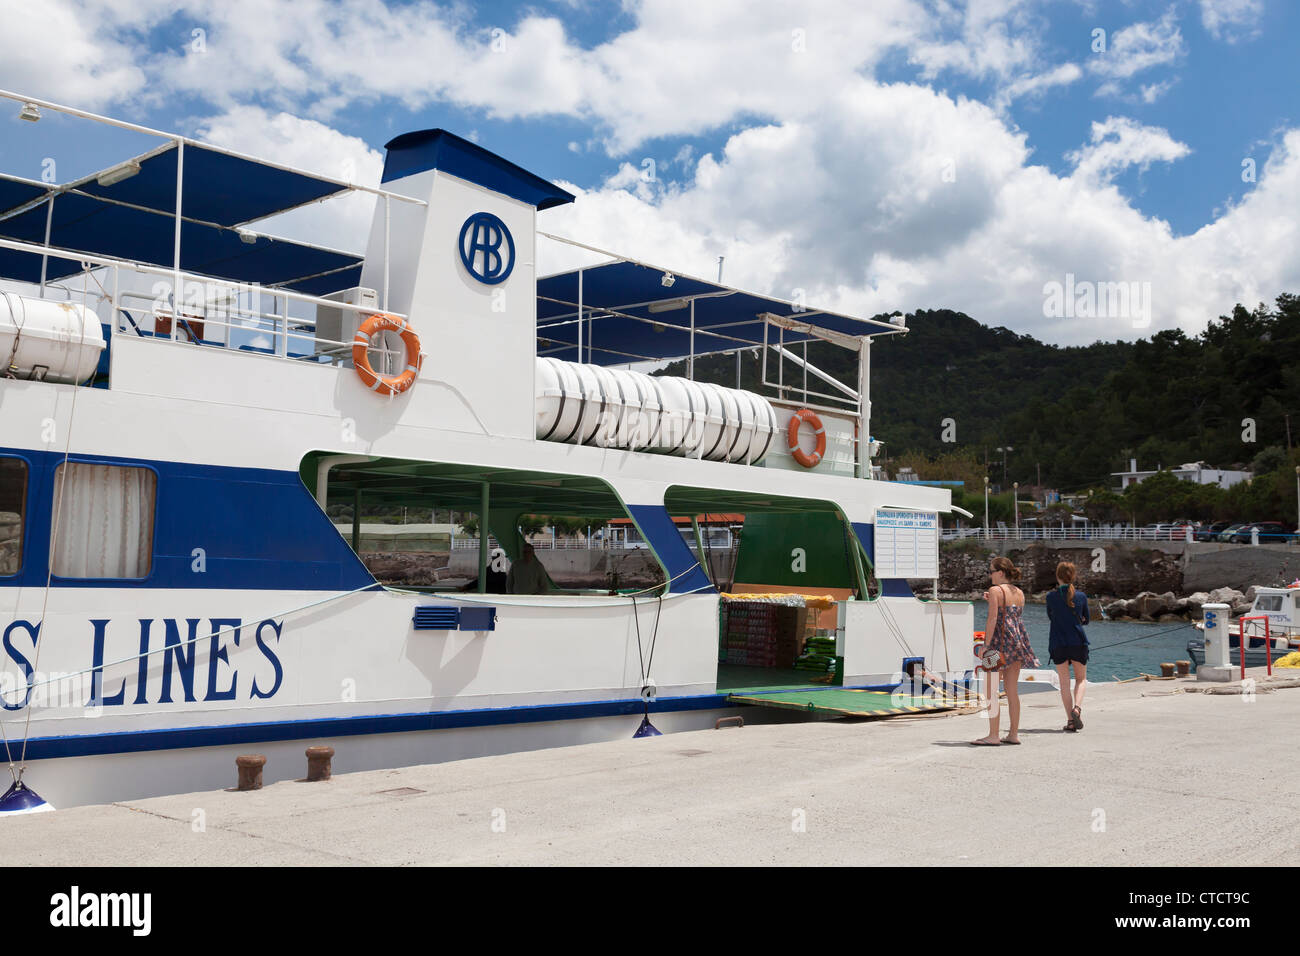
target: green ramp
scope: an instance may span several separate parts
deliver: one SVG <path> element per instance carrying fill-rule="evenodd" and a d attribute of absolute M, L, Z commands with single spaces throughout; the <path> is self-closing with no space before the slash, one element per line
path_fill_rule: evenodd
<path fill-rule="evenodd" d="M 739 693 L 728 695 L 729 702 L 781 709 L 799 711 L 827 719 L 844 717 L 881 718 L 909 714 L 950 710 L 958 706 L 958 702 L 950 699 L 922 697 L 881 691 L 859 690 L 833 687 L 759 693 Z"/>

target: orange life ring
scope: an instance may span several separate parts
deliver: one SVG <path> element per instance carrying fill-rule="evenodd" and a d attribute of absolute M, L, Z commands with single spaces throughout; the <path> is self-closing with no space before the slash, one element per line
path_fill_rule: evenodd
<path fill-rule="evenodd" d="M 353 340 L 352 355 L 355 371 L 365 387 L 384 395 L 395 395 L 407 391 L 416 381 L 422 362 L 419 337 L 406 321 L 387 314 L 380 313 L 372 315 L 358 328 Z M 406 367 L 400 374 L 392 376 L 380 375 L 373 370 L 368 357 L 368 350 L 373 347 L 374 336 L 385 331 L 396 331 L 405 345 Z"/>
<path fill-rule="evenodd" d="M 807 408 L 798 410 L 792 417 L 787 428 L 788 447 L 796 462 L 806 468 L 813 468 L 822 461 L 826 447 L 826 437 L 823 424 L 818 416 Z M 816 447 L 811 455 L 804 452 L 799 446 L 799 428 L 804 421 L 813 426 L 816 439 Z"/>

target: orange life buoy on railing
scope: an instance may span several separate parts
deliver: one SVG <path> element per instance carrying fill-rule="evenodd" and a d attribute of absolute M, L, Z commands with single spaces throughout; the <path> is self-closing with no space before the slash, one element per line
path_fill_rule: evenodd
<path fill-rule="evenodd" d="M 788 447 L 796 462 L 806 468 L 813 468 L 822 461 L 826 447 L 826 437 L 822 422 L 816 414 L 805 408 L 794 413 L 788 425 L 787 434 Z M 799 428 L 804 421 L 813 426 L 816 439 L 816 447 L 811 455 L 804 452 L 799 446 Z"/>
<path fill-rule="evenodd" d="M 419 337 L 406 321 L 383 313 L 370 316 L 358 329 L 354 337 L 352 352 L 353 364 L 358 376 L 365 387 L 381 394 L 396 395 L 408 390 L 415 382 L 422 363 Z M 386 331 L 396 331 L 405 345 L 406 367 L 401 373 L 391 376 L 380 375 L 373 370 L 368 357 L 368 350 L 373 347 L 374 336 Z"/>

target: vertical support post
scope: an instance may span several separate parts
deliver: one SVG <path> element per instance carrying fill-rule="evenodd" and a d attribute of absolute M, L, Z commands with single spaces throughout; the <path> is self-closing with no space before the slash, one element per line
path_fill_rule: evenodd
<path fill-rule="evenodd" d="M 849 522 L 848 529 L 852 545 L 851 551 L 861 600 L 869 600 L 869 592 L 863 559 L 863 547 L 855 531 Z"/>
<path fill-rule="evenodd" d="M 485 594 L 487 584 L 486 577 L 488 566 L 490 533 L 489 528 L 490 486 L 488 482 L 482 482 L 481 486 L 479 524 L 479 568 L 477 589 L 479 594 Z"/>
<path fill-rule="evenodd" d="M 858 390 L 859 396 L 858 435 L 858 446 L 857 453 L 860 478 L 871 479 L 870 442 L 871 444 L 870 355 L 871 340 L 869 336 L 864 336 L 860 339 L 859 348 Z"/>
<path fill-rule="evenodd" d="M 175 202 L 174 255 L 173 263 L 174 279 L 172 308 L 171 339 L 175 342 L 179 336 L 183 295 L 181 275 L 181 236 L 182 228 L 184 141 L 178 138 L 176 142 L 177 148 L 177 175 Z"/>
<path fill-rule="evenodd" d="M 786 399 L 783 381 L 784 359 L 784 326 L 778 326 L 778 356 L 777 360 L 778 368 L 778 381 L 777 386 L 779 399 L 784 400 Z"/>
<path fill-rule="evenodd" d="M 695 298 L 690 299 L 690 335 L 689 348 L 690 354 L 688 360 L 688 379 L 693 380 L 694 374 L 695 342 Z"/>
<path fill-rule="evenodd" d="M 47 213 L 44 236 L 44 245 L 47 251 L 50 246 L 52 222 L 52 214 L 54 202 L 54 196 L 52 192 L 47 201 Z M 40 292 L 40 298 L 44 299 L 46 290 L 48 253 L 42 253 Z"/>
<path fill-rule="evenodd" d="M 389 195 L 384 195 L 384 222 L 385 226 L 384 249 L 384 263 L 382 311 L 387 312 L 389 308 L 390 246 L 391 222 L 391 204 Z"/>
<path fill-rule="evenodd" d="M 583 360 L 583 316 L 584 312 L 583 297 L 584 293 L 583 284 L 583 269 L 578 269 L 578 301 L 577 344 L 577 360 L 580 364 Z"/>
<path fill-rule="evenodd" d="M 359 554 L 359 550 L 361 521 L 361 496 L 360 487 L 354 489 L 353 502 L 353 516 L 351 536 L 353 551 Z"/>
<path fill-rule="evenodd" d="M 742 376 L 741 357 L 742 353 L 740 349 L 737 349 L 735 354 L 736 356 L 736 387 L 738 390 L 742 387 L 741 382 Z"/>
<path fill-rule="evenodd" d="M 803 347 L 803 402 L 806 406 L 808 402 L 808 392 L 807 388 L 808 382 L 808 367 L 807 362 L 808 340 L 804 340 Z"/>
<path fill-rule="evenodd" d="M 288 320 L 288 296 L 281 298 L 273 294 L 273 301 L 277 318 L 277 333 L 276 354 L 281 357 L 287 357 L 287 346 L 289 333 Z"/>

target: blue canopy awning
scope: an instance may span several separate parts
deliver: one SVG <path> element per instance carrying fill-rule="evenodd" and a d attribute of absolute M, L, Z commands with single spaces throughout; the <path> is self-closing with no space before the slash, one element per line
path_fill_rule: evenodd
<path fill-rule="evenodd" d="M 357 285 L 363 256 L 236 230 L 241 226 L 348 190 L 338 183 L 187 143 L 184 149 L 180 267 L 183 271 L 234 282 L 262 284 L 318 295 Z M 172 143 L 127 162 L 137 163 L 140 170 L 110 185 L 100 185 L 103 172 L 64 186 L 47 186 L 13 178 L 0 178 L 0 237 L 43 246 L 50 200 L 53 204 L 49 241 L 53 250 L 115 258 L 165 268 L 174 266 L 177 147 Z M 42 255 L 0 249 L 0 277 L 27 282 L 40 282 Z M 45 277 L 54 281 L 80 271 L 79 261 L 49 257 Z"/>
<path fill-rule="evenodd" d="M 626 364 L 633 361 L 678 359 L 691 353 L 691 301 L 694 305 L 694 351 L 696 355 L 764 345 L 764 313 L 853 337 L 904 331 L 859 318 L 795 305 L 789 302 L 748 293 L 705 280 L 677 275 L 661 268 L 629 261 L 619 261 L 581 269 L 583 310 L 582 357 L 578 356 L 578 269 L 537 280 L 538 355 L 602 365 Z M 816 338 L 809 333 L 786 328 L 782 338 L 787 345 Z M 769 329 L 769 343 L 776 344 L 778 332 Z M 672 285 L 663 285 L 664 275 L 673 275 Z"/>

